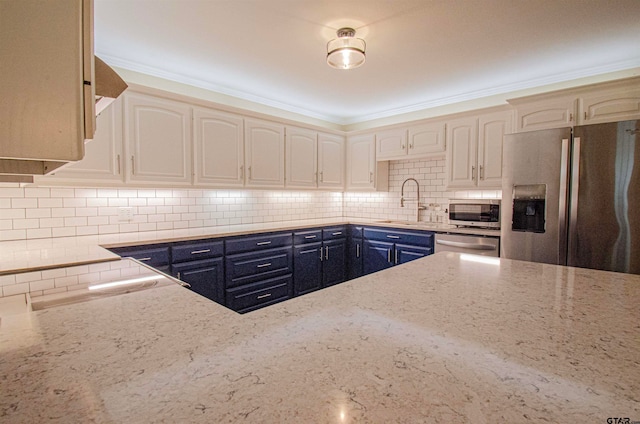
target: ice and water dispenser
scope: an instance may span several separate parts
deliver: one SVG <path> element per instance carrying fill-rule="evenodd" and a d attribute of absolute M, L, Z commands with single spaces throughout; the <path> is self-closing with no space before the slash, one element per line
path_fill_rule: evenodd
<path fill-rule="evenodd" d="M 537 184 L 533 185 L 513 185 L 513 206 L 512 231 L 541 233 L 545 233 L 545 218 L 546 196 L 546 184 Z"/>

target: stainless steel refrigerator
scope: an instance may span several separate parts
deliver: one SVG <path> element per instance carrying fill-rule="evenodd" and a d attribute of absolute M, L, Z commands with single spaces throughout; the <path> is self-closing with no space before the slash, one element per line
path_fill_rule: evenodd
<path fill-rule="evenodd" d="M 506 258 L 640 274 L 640 146 L 637 141 L 640 136 L 640 122 L 635 120 L 513 134 L 505 136 L 504 151 L 501 233 L 502 256 Z"/>

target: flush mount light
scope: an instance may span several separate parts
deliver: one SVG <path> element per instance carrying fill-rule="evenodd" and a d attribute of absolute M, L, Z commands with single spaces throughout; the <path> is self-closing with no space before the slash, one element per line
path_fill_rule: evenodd
<path fill-rule="evenodd" d="M 355 38 L 355 30 L 351 28 L 342 28 L 337 31 L 337 38 L 328 42 L 327 47 L 327 63 L 332 67 L 338 69 L 352 69 L 361 66 L 365 61 L 365 51 L 366 45 L 364 39 Z"/>

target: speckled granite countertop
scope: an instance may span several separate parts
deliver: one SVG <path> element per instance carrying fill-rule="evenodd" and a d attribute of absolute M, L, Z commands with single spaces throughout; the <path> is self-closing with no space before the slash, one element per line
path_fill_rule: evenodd
<path fill-rule="evenodd" d="M 0 275 L 31 271 L 63 266 L 86 264 L 118 259 L 120 257 L 102 247 L 110 247 L 158 243 L 182 240 L 223 237 L 271 231 L 290 230 L 320 226 L 346 224 L 350 223 L 385 227 L 428 230 L 442 232 L 452 232 L 462 234 L 473 234 L 500 237 L 500 231 L 474 228 L 456 228 L 450 225 L 394 221 L 390 222 L 357 218 L 330 218 L 326 219 L 301 220 L 267 223 L 223 226 L 188 229 L 142 232 L 40 239 L 0 242 Z"/>
<path fill-rule="evenodd" d="M 160 422 L 187 423 L 237 422 L 284 423 L 415 422 L 444 423 L 605 423 L 608 417 L 640 418 L 640 276 L 496 259 L 497 265 L 473 262 L 453 253 L 440 253 L 240 316 L 179 286 L 158 288 L 90 302 L 23 314 L 23 319 L 0 322 L 0 415 L 2 423 L 60 422 L 141 423 Z"/>

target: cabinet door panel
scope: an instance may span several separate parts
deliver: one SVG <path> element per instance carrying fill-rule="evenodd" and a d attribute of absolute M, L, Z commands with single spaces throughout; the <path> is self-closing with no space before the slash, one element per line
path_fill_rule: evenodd
<path fill-rule="evenodd" d="M 376 160 L 380 160 L 384 159 L 402 157 L 407 154 L 407 132 L 403 129 L 394 129 L 391 130 L 380 132 L 375 135 L 376 143 Z"/>
<path fill-rule="evenodd" d="M 317 186 L 318 177 L 317 172 L 317 133 L 313 131 L 297 128 L 287 128 L 286 141 L 286 166 L 287 170 L 286 177 L 286 187 L 313 188 Z"/>
<path fill-rule="evenodd" d="M 226 306 L 233 310 L 240 313 L 245 313 L 257 309 L 271 305 L 290 298 L 291 294 L 292 278 L 291 274 L 270 279 L 227 290 L 226 293 Z"/>
<path fill-rule="evenodd" d="M 364 257 L 363 270 L 365 275 L 385 269 L 393 266 L 393 260 L 392 256 L 393 250 L 393 243 L 380 242 L 365 240 L 364 243 Z"/>
<path fill-rule="evenodd" d="M 396 251 L 395 255 L 396 259 L 396 264 L 402 264 L 417 259 L 424 257 L 433 253 L 433 249 L 429 247 L 425 247 L 405 245 L 397 244 L 395 247 Z"/>
<path fill-rule="evenodd" d="M 576 112 L 577 106 L 577 100 L 575 96 L 568 96 L 562 98 L 537 101 L 526 104 L 521 104 L 516 106 L 516 129 L 518 132 L 538 130 L 543 129 L 560 128 L 575 125 Z"/>
<path fill-rule="evenodd" d="M 502 182 L 502 151 L 504 134 L 511 133 L 511 116 L 510 112 L 499 112 L 499 113 L 484 115 L 479 118 L 478 153 L 478 174 L 477 179 L 479 187 L 490 187 L 501 188 Z"/>
<path fill-rule="evenodd" d="M 322 274 L 322 263 L 320 257 L 322 253 L 322 244 L 319 242 L 294 247 L 294 295 L 298 296 L 321 288 Z"/>
<path fill-rule="evenodd" d="M 172 274 L 181 280 L 190 284 L 191 290 L 209 299 L 224 305 L 224 281 L 223 258 L 216 258 L 199 261 L 194 261 L 172 266 Z"/>
<path fill-rule="evenodd" d="M 431 123 L 410 127 L 408 131 L 408 156 L 425 156 L 444 153 L 446 149 L 445 136 L 445 132 L 446 126 L 444 122 L 434 122 L 436 123 Z"/>
<path fill-rule="evenodd" d="M 207 109 L 198 108 L 194 110 L 194 133 L 195 151 L 194 155 L 195 183 L 226 186 L 236 186 L 244 184 L 243 168 L 244 164 L 244 144 L 243 121 L 242 117 Z"/>
<path fill-rule="evenodd" d="M 324 242 L 325 255 L 323 265 L 323 287 L 326 287 L 340 283 L 345 281 L 346 275 L 347 243 L 345 238 L 343 239 L 333 240 Z"/>
<path fill-rule="evenodd" d="M 476 118 L 465 118 L 456 121 L 452 121 L 448 124 L 447 137 L 449 144 L 447 151 L 447 186 L 460 188 L 475 187 L 476 170 L 477 148 L 477 122 Z"/>
<path fill-rule="evenodd" d="M 581 100 L 583 113 L 582 119 L 582 124 L 590 124 L 640 119 L 640 87 L 626 87 L 614 89 L 604 90 L 598 93 L 588 94 L 583 95 Z"/>
<path fill-rule="evenodd" d="M 187 184 L 191 182 L 191 108 L 186 104 L 136 93 L 125 93 L 125 128 L 129 173 L 129 180 L 139 182 L 162 182 L 183 183 Z"/>
<path fill-rule="evenodd" d="M 246 182 L 248 186 L 253 186 L 284 187 L 285 170 L 284 166 L 285 154 L 284 127 L 280 125 L 262 121 L 245 119 L 245 163 L 247 167 L 246 178 Z"/>
<path fill-rule="evenodd" d="M 374 183 L 375 159 L 375 139 L 373 135 L 365 135 L 361 136 L 352 137 L 348 140 L 347 165 L 347 188 L 358 189 L 358 188 L 371 189 L 375 187 Z"/>
<path fill-rule="evenodd" d="M 122 162 L 123 158 L 122 143 L 122 96 L 115 101 L 96 118 L 96 131 L 93 139 L 85 144 L 85 155 L 82 160 L 65 167 L 51 175 L 42 177 L 41 181 L 50 180 L 54 181 L 61 180 L 75 180 L 119 183 L 123 182 Z"/>
<path fill-rule="evenodd" d="M 318 139 L 318 157 L 319 179 L 318 186 L 322 188 L 343 188 L 345 183 L 344 174 L 345 176 L 345 141 L 344 137 L 326 134 L 319 134 Z"/>

